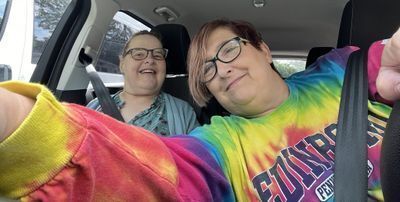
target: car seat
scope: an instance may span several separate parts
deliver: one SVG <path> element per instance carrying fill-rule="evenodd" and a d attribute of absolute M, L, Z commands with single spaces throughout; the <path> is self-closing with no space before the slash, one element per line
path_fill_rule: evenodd
<path fill-rule="evenodd" d="M 341 48 L 346 46 L 350 44 L 351 29 L 352 7 L 352 2 L 350 1 L 348 2 L 347 2 L 343 10 L 338 37 L 337 44 L 336 48 Z M 324 55 L 334 48 L 332 47 L 314 47 L 309 50 L 309 52 L 307 58 L 306 65 L 306 69 L 313 63 L 321 56 Z"/>
<path fill-rule="evenodd" d="M 333 49 L 333 47 L 313 47 L 309 52 L 307 58 L 306 64 L 306 68 L 307 68 L 317 60 L 320 56 L 324 55 Z"/>
<path fill-rule="evenodd" d="M 190 37 L 187 30 L 183 25 L 177 24 L 160 24 L 152 28 L 152 30 L 156 31 L 161 34 L 163 46 L 169 50 L 166 62 L 167 62 L 167 74 L 176 75 L 182 75 L 182 76 L 187 74 L 186 62 L 187 58 L 187 54 L 190 44 Z"/>
<path fill-rule="evenodd" d="M 166 71 L 167 75 L 162 88 L 163 91 L 188 102 L 194 109 L 198 118 L 200 115 L 200 107 L 196 105 L 190 93 L 188 85 L 188 76 L 186 63 L 187 59 L 187 55 L 190 44 L 190 37 L 187 30 L 183 25 L 177 24 L 159 24 L 151 29 L 161 34 L 163 46 L 168 49 L 168 55 L 166 59 Z"/>
<path fill-rule="evenodd" d="M 350 0 L 351 1 L 347 2 L 343 10 L 340 24 L 340 28 L 339 30 L 337 44 L 336 48 L 342 48 L 350 44 L 351 33 L 352 13 L 353 9 L 352 8 L 352 1 Z"/>
<path fill-rule="evenodd" d="M 337 47 L 340 48 L 349 45 L 357 46 L 365 50 L 367 50 L 370 44 L 376 41 L 390 37 L 399 27 L 400 23 L 400 16 L 398 13 L 398 9 L 400 6 L 400 1 L 390 0 L 386 1 L 370 0 L 353 0 L 346 5 L 342 18 Z M 400 173 L 398 169 L 400 160 L 400 139 L 398 135 L 400 131 L 399 129 L 397 134 L 390 134 L 387 129 L 383 139 L 381 157 L 381 184 L 385 200 L 390 201 L 397 201 L 400 197 L 400 189 L 398 185 L 400 181 Z M 388 124 L 388 129 L 390 124 L 393 120 L 389 119 Z M 398 122 L 397 120 L 396 126 L 398 126 Z"/>
<path fill-rule="evenodd" d="M 352 20 L 350 45 L 358 46 L 362 48 L 367 49 L 370 44 L 375 41 L 391 37 L 395 31 L 400 27 L 400 15 L 398 11 L 400 7 L 400 1 L 396 0 L 378 1 L 380 0 L 353 0 L 352 4 L 353 8 L 353 15 Z M 400 140 L 399 136 L 400 130 L 395 131 L 398 133 L 390 133 L 390 123 L 394 122 L 395 129 L 400 124 L 391 118 L 388 121 L 387 128 L 383 139 L 381 155 L 381 185 L 385 201 L 398 201 L 400 197 L 400 188 L 399 184 L 400 180 L 400 174 L 399 170 L 400 166 Z M 394 110 L 391 116 L 397 114 Z"/>

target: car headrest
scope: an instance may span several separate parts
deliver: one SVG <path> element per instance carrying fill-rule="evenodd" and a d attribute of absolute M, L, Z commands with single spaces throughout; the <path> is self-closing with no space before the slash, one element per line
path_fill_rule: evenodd
<path fill-rule="evenodd" d="M 343 10 L 338 37 L 337 46 L 337 48 L 342 48 L 350 44 L 351 29 L 352 17 L 352 2 L 350 1 L 348 2 L 347 2 Z"/>
<path fill-rule="evenodd" d="M 333 49 L 333 47 L 313 47 L 309 52 L 307 58 L 306 64 L 306 68 L 307 68 L 313 63 L 321 56 L 327 53 Z"/>
<path fill-rule="evenodd" d="M 161 24 L 156 26 L 151 30 L 154 30 L 161 34 L 163 46 L 168 49 L 168 55 L 166 60 L 167 64 L 167 74 L 187 74 L 186 62 L 188 49 L 190 44 L 190 38 L 187 29 L 183 25 L 177 24 Z"/>
<path fill-rule="evenodd" d="M 352 45 L 364 48 L 368 48 L 370 44 L 375 41 L 391 37 L 393 33 L 397 30 L 400 24 L 400 15 L 398 15 L 398 9 L 400 6 L 400 1 L 396 0 L 381 1 L 377 0 L 351 0 L 346 6 L 343 15 L 339 33 L 338 46 L 339 48 L 345 45 Z"/>

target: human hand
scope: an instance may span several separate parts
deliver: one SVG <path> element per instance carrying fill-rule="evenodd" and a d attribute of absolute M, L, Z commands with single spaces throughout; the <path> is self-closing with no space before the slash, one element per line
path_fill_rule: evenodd
<path fill-rule="evenodd" d="M 378 92 L 380 96 L 386 99 L 391 101 L 400 100 L 400 27 L 386 44 L 382 53 L 381 66 L 376 82 Z"/>
<path fill-rule="evenodd" d="M 35 101 L 29 98 L 9 91 L 5 89 L 0 87 L 0 142 L 10 135 L 16 130 L 26 117 L 29 113 L 33 107 Z"/>

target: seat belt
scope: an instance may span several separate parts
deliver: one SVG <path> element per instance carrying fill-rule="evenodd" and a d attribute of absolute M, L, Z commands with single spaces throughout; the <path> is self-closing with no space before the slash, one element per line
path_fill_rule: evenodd
<path fill-rule="evenodd" d="M 111 97 L 108 90 L 102 81 L 94 67 L 91 63 L 92 62 L 92 58 L 86 54 L 85 54 L 83 50 L 82 49 L 79 55 L 79 59 L 82 63 L 86 65 L 86 71 L 91 81 L 93 87 L 98 99 L 100 105 L 104 114 L 106 114 L 122 122 L 125 122 L 117 106 Z"/>
<path fill-rule="evenodd" d="M 383 139 L 381 153 L 381 167 L 380 165 L 381 173 L 381 184 L 384 197 L 385 201 L 398 201 L 400 198 L 400 185 L 399 187 L 400 179 L 400 130 L 400 101 L 395 101 L 393 108 L 388 120 Z"/>
<path fill-rule="evenodd" d="M 334 185 L 335 201 L 363 202 L 367 200 L 368 177 L 367 172 L 367 142 L 368 112 L 368 103 L 367 60 L 367 56 L 365 51 L 360 50 L 350 54 L 345 73 L 344 82 L 342 90 L 336 137 L 335 156 Z"/>
<path fill-rule="evenodd" d="M 104 84 L 100 78 L 93 65 L 91 64 L 90 64 L 86 66 L 86 70 L 88 74 L 95 92 L 97 96 L 99 103 L 102 108 L 103 113 L 104 113 L 120 121 L 124 122 L 124 120 L 120 112 Z"/>

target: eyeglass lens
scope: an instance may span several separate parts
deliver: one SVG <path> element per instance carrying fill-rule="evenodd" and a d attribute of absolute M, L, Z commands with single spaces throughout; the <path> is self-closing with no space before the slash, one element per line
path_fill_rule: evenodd
<path fill-rule="evenodd" d="M 149 52 L 151 52 L 151 56 L 156 60 L 164 60 L 166 57 L 166 50 L 161 48 L 153 49 L 135 48 L 134 49 L 130 49 L 130 53 L 132 57 L 133 58 L 137 60 L 142 60 L 146 58 L 147 58 Z"/>
<path fill-rule="evenodd" d="M 215 76 L 217 72 L 216 60 L 218 60 L 224 63 L 228 63 L 231 62 L 238 57 L 241 51 L 240 42 L 241 41 L 239 37 L 236 37 L 232 39 L 223 44 L 218 51 L 215 58 L 205 63 L 203 67 L 203 82 L 207 82 L 213 79 Z"/>

